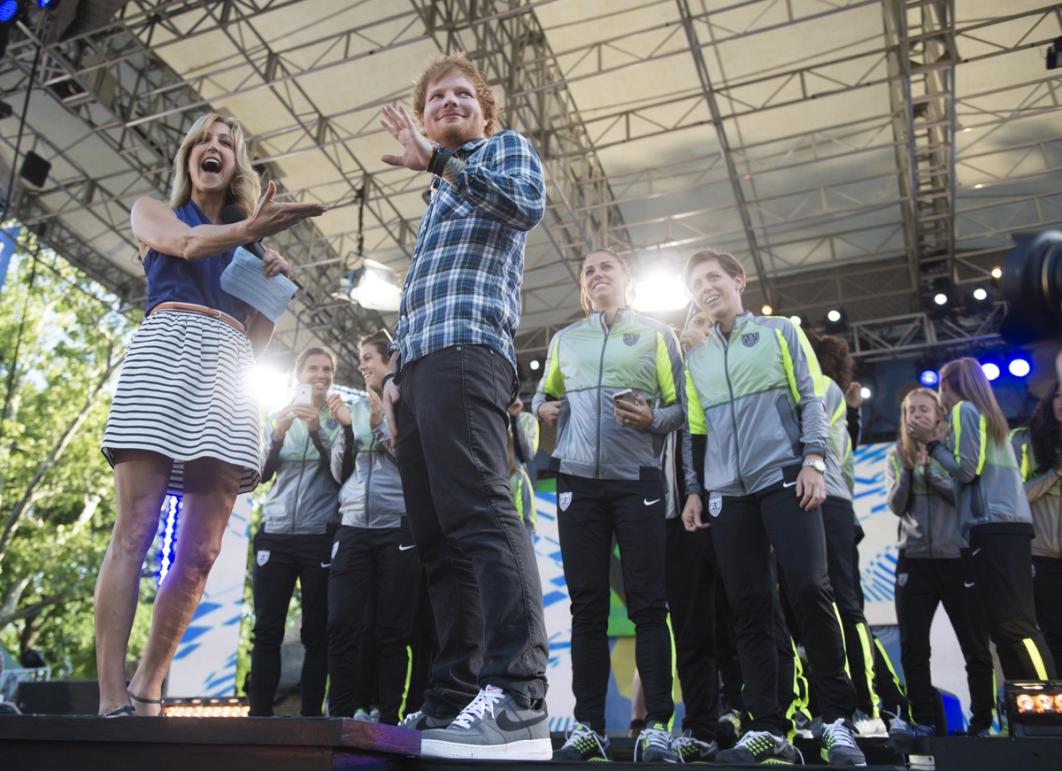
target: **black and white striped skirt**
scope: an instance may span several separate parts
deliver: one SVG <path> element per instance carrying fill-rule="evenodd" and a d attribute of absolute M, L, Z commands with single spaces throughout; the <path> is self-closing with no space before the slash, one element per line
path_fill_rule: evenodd
<path fill-rule="evenodd" d="M 228 323 L 203 314 L 170 310 L 152 312 L 136 332 L 123 360 L 102 443 L 102 451 L 110 463 L 114 464 L 114 451 L 122 449 L 151 450 L 173 459 L 168 493 L 182 495 L 184 462 L 211 457 L 241 467 L 240 493 L 250 492 L 260 481 L 259 415 L 257 406 L 248 393 L 246 380 L 254 358 L 249 338 Z"/>

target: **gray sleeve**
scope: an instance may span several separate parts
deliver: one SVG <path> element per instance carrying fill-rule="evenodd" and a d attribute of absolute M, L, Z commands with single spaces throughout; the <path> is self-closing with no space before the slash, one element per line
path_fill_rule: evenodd
<path fill-rule="evenodd" d="M 784 320 L 781 327 L 793 366 L 794 386 L 800 397 L 799 406 L 801 421 L 801 441 L 805 454 L 819 454 L 825 458 L 829 431 L 828 418 L 821 398 L 816 391 L 816 380 L 822 376 L 818 362 L 804 333 L 788 320 Z"/>
<path fill-rule="evenodd" d="M 336 439 L 332 444 L 330 454 L 330 468 L 332 475 L 337 482 L 341 485 L 346 481 L 343 475 L 343 457 L 346 450 L 346 442 L 345 431 L 340 431 Z"/>
<path fill-rule="evenodd" d="M 913 472 L 902 464 L 897 453 L 893 451 L 887 455 L 885 472 L 887 493 L 887 501 L 890 509 L 896 516 L 902 516 L 907 513 L 910 501 L 910 496 L 913 477 Z"/>

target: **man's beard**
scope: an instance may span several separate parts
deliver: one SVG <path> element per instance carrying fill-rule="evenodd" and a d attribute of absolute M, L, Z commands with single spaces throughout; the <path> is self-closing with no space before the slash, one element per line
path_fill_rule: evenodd
<path fill-rule="evenodd" d="M 466 123 L 462 123 L 457 125 L 445 125 L 437 127 L 435 140 L 437 143 L 447 147 L 456 148 L 479 136 L 473 127 Z"/>

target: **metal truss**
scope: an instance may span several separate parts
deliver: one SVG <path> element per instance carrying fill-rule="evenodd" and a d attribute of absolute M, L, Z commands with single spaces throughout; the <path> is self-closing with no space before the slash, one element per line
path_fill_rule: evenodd
<path fill-rule="evenodd" d="M 924 313 L 917 313 L 852 324 L 846 334 L 853 357 L 864 363 L 918 353 L 930 349 L 967 348 L 971 346 L 991 344 L 1000 341 L 999 330 L 1005 315 L 1005 306 L 1001 303 L 995 305 L 990 312 L 974 318 L 959 316 L 937 317 Z"/>

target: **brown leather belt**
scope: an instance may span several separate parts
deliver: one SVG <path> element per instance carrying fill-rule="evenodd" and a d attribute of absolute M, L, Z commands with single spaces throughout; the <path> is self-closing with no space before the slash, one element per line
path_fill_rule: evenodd
<path fill-rule="evenodd" d="M 195 304 L 178 302 L 163 302 L 153 307 L 148 314 L 149 316 L 154 313 L 161 310 L 170 310 L 200 314 L 212 317 L 228 324 L 242 333 L 247 334 L 244 325 L 239 321 L 233 317 L 219 310 L 205 306 Z"/>

